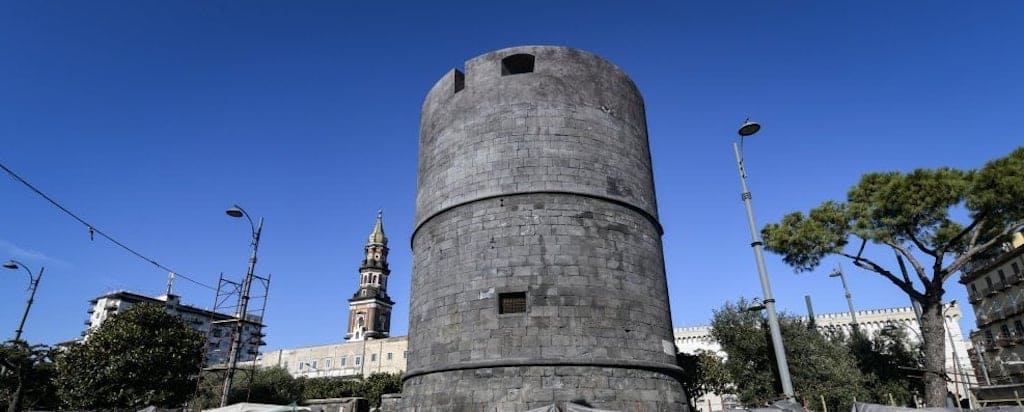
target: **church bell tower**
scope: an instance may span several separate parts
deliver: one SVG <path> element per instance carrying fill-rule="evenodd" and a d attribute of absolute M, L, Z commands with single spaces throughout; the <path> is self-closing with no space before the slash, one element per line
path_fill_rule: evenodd
<path fill-rule="evenodd" d="M 387 283 L 390 272 L 387 261 L 388 250 L 386 237 L 383 230 L 382 212 L 378 211 L 377 219 L 364 249 L 364 258 L 359 268 L 359 288 L 349 301 L 349 315 L 348 328 L 345 338 L 349 341 L 361 341 L 367 339 L 387 338 L 389 336 L 391 312 L 394 303 L 387 293 Z"/>

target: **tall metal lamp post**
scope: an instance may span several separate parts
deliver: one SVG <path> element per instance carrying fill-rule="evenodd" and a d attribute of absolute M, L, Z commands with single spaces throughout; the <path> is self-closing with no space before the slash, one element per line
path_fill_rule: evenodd
<path fill-rule="evenodd" d="M 775 307 L 775 302 L 772 293 L 762 251 L 763 245 L 754 218 L 751 200 L 751 194 L 747 187 L 745 166 L 743 162 L 742 149 L 743 139 L 753 135 L 759 131 L 760 125 L 747 119 L 738 131 L 741 141 L 733 143 L 734 152 L 739 173 L 742 190 L 742 199 L 745 206 L 747 219 L 752 239 L 751 245 L 753 249 L 763 294 L 763 304 L 766 310 L 772 342 L 777 364 L 783 394 L 787 400 L 794 400 L 794 393 L 781 333 Z"/>
<path fill-rule="evenodd" d="M 856 312 L 852 300 L 852 295 L 849 290 L 846 282 L 844 273 L 842 270 L 841 266 L 837 265 L 829 275 L 829 277 L 836 277 L 840 278 L 845 294 L 851 319 L 851 324 L 854 335 L 859 333 L 859 324 L 856 317 Z"/>
<path fill-rule="evenodd" d="M 949 342 L 951 354 L 953 361 L 955 379 L 954 380 L 954 386 L 956 388 L 955 381 L 959 379 L 964 392 L 968 399 L 968 403 L 971 403 L 971 395 L 969 378 L 961 364 L 954 337 L 947 320 L 947 312 L 957 306 L 957 302 L 954 298 L 942 311 L 943 326 L 946 331 Z M 956 322 L 956 328 L 961 327 Z"/>
<path fill-rule="evenodd" d="M 15 270 L 20 267 L 28 273 L 30 282 L 30 295 L 15 335 L 14 340 L 16 341 L 20 340 L 23 329 L 25 323 L 31 307 L 34 301 L 34 297 L 40 280 L 45 268 L 41 266 L 38 275 L 34 276 L 30 269 L 22 263 L 15 260 L 10 260 L 2 265 L 3 267 L 8 269 Z"/>
<path fill-rule="evenodd" d="M 244 217 L 249 221 L 252 233 L 252 249 L 247 272 L 242 284 L 236 316 L 236 325 L 232 331 L 232 341 L 228 361 L 228 366 L 222 392 L 220 407 L 226 406 L 233 378 L 242 344 L 242 331 L 248 309 L 249 293 L 254 274 L 260 237 L 263 224 L 263 218 L 259 218 L 259 223 L 255 224 L 247 212 L 238 205 L 235 205 L 225 211 L 227 215 L 236 218 Z"/>

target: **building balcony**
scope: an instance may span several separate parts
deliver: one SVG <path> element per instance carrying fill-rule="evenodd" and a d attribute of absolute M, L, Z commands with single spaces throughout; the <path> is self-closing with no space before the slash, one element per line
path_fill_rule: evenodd
<path fill-rule="evenodd" d="M 969 293 L 968 301 L 973 304 L 974 304 L 978 303 L 982 301 L 982 296 L 979 294 L 973 293 Z"/>
<path fill-rule="evenodd" d="M 995 340 L 996 345 L 1003 347 L 1015 346 L 1018 343 L 1015 336 L 1012 334 L 1009 335 L 999 334 Z"/>
<path fill-rule="evenodd" d="M 985 326 L 995 320 L 994 317 L 989 314 L 979 310 L 976 314 L 977 323 L 979 327 Z"/>

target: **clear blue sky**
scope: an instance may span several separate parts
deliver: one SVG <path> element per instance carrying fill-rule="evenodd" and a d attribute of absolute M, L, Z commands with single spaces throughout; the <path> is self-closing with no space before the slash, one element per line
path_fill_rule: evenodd
<path fill-rule="evenodd" d="M 363 246 L 378 208 L 384 208 L 386 233 L 391 238 L 392 297 L 397 300 L 392 335 L 406 334 L 419 109 L 427 89 L 449 69 L 489 50 L 524 44 L 566 45 L 598 53 L 625 69 L 645 96 L 675 326 L 704 324 L 723 301 L 760 295 L 731 147 L 737 126 L 749 115 L 763 124 L 762 132 L 745 144 L 757 222 L 763 226 L 792 210 L 805 210 L 828 198 L 841 198 L 863 172 L 947 165 L 971 169 L 1024 143 L 1019 124 L 1024 107 L 1020 65 L 1024 8 L 1019 2 L 762 2 L 562 2 L 540 1 L 446 5 L 436 2 L 349 7 L 350 2 L 125 2 L 7 2 L 0 15 L 0 160 L 103 231 L 174 270 L 213 285 L 221 272 L 239 279 L 245 272 L 249 250 L 247 223 L 224 216 L 223 210 L 235 202 L 266 221 L 257 272 L 273 275 L 266 321 L 269 349 L 342 341 Z M 99 238 L 91 242 L 86 229 L 13 180 L 0 176 L 0 259 L 12 257 L 45 272 L 24 336 L 33 342 L 50 344 L 74 338 L 83 330 L 89 298 L 120 288 L 158 295 L 164 289 L 166 273 Z M 812 295 L 818 313 L 846 310 L 839 281 L 825 277 L 835 260 L 815 273 L 797 275 L 769 254 L 769 269 L 780 308 L 802 314 L 805 294 Z M 887 282 L 847 264 L 850 286 L 858 308 L 905 306 L 908 300 Z M 0 338 L 12 336 L 26 298 L 24 273 L 0 271 Z M 176 289 L 186 302 L 209 307 L 213 292 L 179 280 Z M 951 281 L 948 296 L 966 303 L 964 287 Z"/>

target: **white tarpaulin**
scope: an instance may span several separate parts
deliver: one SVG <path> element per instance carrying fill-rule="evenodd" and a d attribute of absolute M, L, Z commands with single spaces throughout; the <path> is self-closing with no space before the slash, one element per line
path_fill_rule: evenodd
<path fill-rule="evenodd" d="M 291 405 L 281 405 L 252 403 L 238 403 L 220 408 L 202 410 L 205 412 L 280 412 L 301 411 L 308 412 L 312 410 L 307 407 Z"/>

